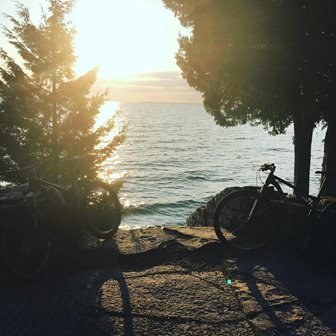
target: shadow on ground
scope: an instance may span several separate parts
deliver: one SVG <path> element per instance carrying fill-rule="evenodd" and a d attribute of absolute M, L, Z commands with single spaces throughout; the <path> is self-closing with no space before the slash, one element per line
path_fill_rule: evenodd
<path fill-rule="evenodd" d="M 172 229 L 150 228 L 120 232 L 112 241 L 96 244 L 101 245 L 99 249 L 81 250 L 65 243 L 58 243 L 48 272 L 43 278 L 30 284 L 18 285 L 7 283 L 1 287 L 0 318 L 0 335 L 208 335 L 336 335 L 336 323 L 334 318 L 336 311 L 335 275 L 328 266 L 322 269 L 308 263 L 297 252 L 283 252 L 281 246 L 253 254 L 239 254 L 227 248 L 223 248 L 216 240 L 211 228 L 180 228 Z"/>

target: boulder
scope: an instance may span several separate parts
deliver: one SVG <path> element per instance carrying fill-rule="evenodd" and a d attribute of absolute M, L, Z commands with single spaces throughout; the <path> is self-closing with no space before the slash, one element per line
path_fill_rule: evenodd
<path fill-rule="evenodd" d="M 223 198 L 227 195 L 235 191 L 242 189 L 244 187 L 228 187 L 223 190 L 210 199 L 205 205 L 198 208 L 186 219 L 186 224 L 191 227 L 202 226 L 213 226 L 213 218 L 216 207 L 219 202 Z"/>

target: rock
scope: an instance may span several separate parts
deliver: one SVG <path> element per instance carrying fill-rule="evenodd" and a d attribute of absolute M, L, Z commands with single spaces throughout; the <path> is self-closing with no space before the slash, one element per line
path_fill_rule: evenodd
<path fill-rule="evenodd" d="M 242 189 L 242 187 L 228 187 L 223 190 L 219 193 L 217 194 L 208 201 L 207 204 L 196 209 L 194 213 L 189 216 L 186 220 L 186 224 L 191 227 L 196 226 L 213 226 L 213 218 L 214 212 L 218 203 L 219 203 L 221 199 L 232 192 Z"/>

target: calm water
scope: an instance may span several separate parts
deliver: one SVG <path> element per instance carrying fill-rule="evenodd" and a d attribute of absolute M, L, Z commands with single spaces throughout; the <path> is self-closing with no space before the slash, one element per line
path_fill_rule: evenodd
<path fill-rule="evenodd" d="M 115 177 L 125 177 L 125 182 L 119 195 L 126 210 L 120 227 L 129 228 L 162 225 L 166 226 L 185 225 L 186 217 L 211 197 L 226 187 L 233 186 L 256 185 L 256 171 L 263 162 L 274 162 L 277 166 L 277 174 L 282 177 L 291 181 L 293 177 L 293 128 L 289 129 L 286 135 L 270 136 L 260 127 L 241 126 L 232 128 L 223 128 L 216 125 L 211 116 L 206 113 L 202 105 L 195 104 L 169 104 L 141 103 L 141 104 L 124 104 L 117 123 L 127 125 L 127 137 L 113 158 L 106 162 L 104 166 L 105 174 Z M 312 171 L 319 169 L 322 161 L 324 132 L 319 127 L 314 135 L 312 158 Z M 311 192 L 316 192 L 318 185 L 318 178 L 312 173 Z"/>

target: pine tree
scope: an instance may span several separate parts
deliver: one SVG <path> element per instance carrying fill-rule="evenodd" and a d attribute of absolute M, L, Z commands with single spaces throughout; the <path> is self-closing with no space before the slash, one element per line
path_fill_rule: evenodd
<path fill-rule="evenodd" d="M 272 133 L 283 133 L 288 125 L 294 123 L 295 165 L 294 179 L 297 187 L 304 192 L 309 192 L 309 179 L 312 135 L 315 124 L 322 119 L 327 121 L 329 127 L 335 125 L 335 102 L 333 97 L 336 75 L 335 53 L 336 43 L 336 26 L 333 14 L 336 6 L 335 1 L 252 0 L 163 0 L 166 6 L 173 11 L 183 25 L 191 29 L 191 35 L 180 37 L 180 48 L 176 57 L 183 75 L 191 86 L 202 92 L 205 107 L 220 125 L 229 126 L 245 123 L 262 124 Z M 329 146 L 329 163 L 336 167 L 336 155 L 332 156 L 335 151 Z M 336 131 L 328 134 L 336 140 Z M 334 175 L 335 167 L 328 175 Z M 334 182 L 334 194 L 336 190 Z"/>
<path fill-rule="evenodd" d="M 9 41 L 16 49 L 23 61 L 21 66 L 2 49 L 0 56 L 4 64 L 0 69 L 0 128 L 1 150 L 0 168 L 19 167 L 42 160 L 49 159 L 53 160 L 53 170 L 48 174 L 55 179 L 62 175 L 66 179 L 64 166 L 60 164 L 61 160 L 74 157 L 84 157 L 80 164 L 82 173 L 89 174 L 95 174 L 97 165 L 109 156 L 122 139 L 121 133 L 103 146 L 98 146 L 102 140 L 114 127 L 113 119 L 99 128 L 95 128 L 95 119 L 107 98 L 106 91 L 94 95 L 89 92 L 96 79 L 98 67 L 77 78 L 73 69 L 76 59 L 74 52 L 73 41 L 75 31 L 68 18 L 74 4 L 74 0 L 49 0 L 47 11 L 43 11 L 40 24 L 36 26 L 31 20 L 29 9 L 20 3 L 17 3 L 16 16 L 7 16 L 11 24 L 11 28 L 3 26 L 4 32 Z"/>

